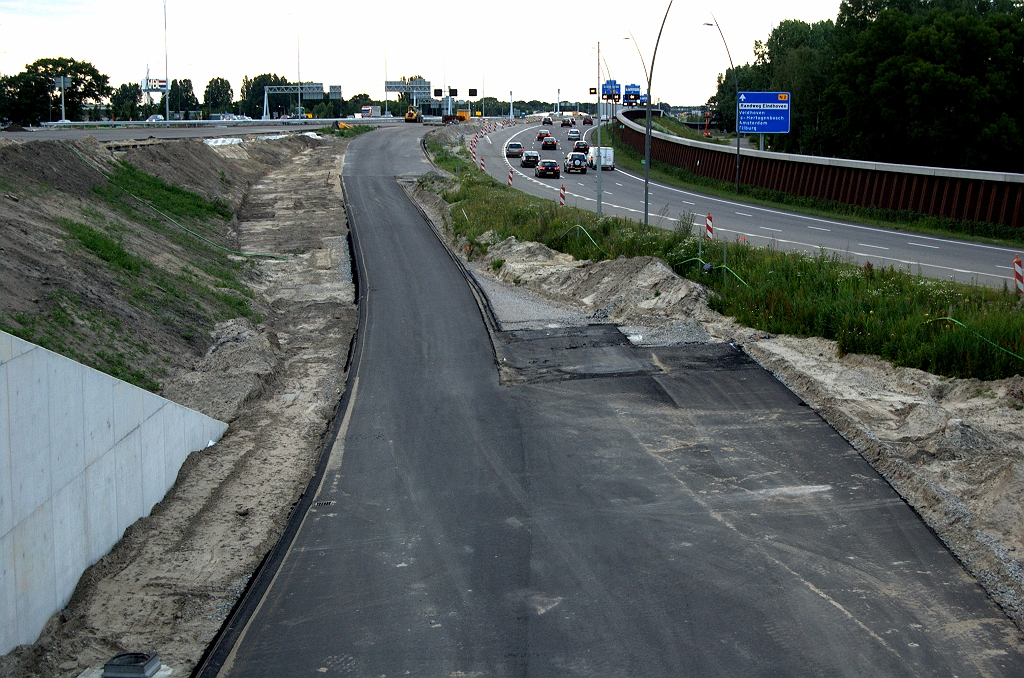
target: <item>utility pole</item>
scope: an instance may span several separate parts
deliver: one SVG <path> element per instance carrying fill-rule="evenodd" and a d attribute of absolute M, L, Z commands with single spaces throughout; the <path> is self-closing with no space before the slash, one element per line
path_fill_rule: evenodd
<path fill-rule="evenodd" d="M 600 51 L 600 41 L 597 45 L 597 104 L 598 108 L 597 135 L 597 151 L 596 155 L 597 159 L 596 167 L 597 173 L 597 195 L 596 197 L 597 207 L 596 211 L 599 218 L 602 214 L 602 184 L 601 157 L 602 153 L 601 146 L 601 121 L 600 110 L 601 92 Z"/>
<path fill-rule="evenodd" d="M 169 124 L 170 119 L 169 112 L 169 89 L 170 85 L 169 74 L 167 39 L 167 5 L 166 0 L 163 1 L 164 18 L 164 31 L 165 53 L 165 83 L 163 95 L 165 102 L 165 119 Z"/>

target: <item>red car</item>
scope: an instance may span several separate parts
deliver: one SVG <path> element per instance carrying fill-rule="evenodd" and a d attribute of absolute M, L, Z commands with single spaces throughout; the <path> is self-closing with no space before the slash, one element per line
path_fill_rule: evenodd
<path fill-rule="evenodd" d="M 542 160 L 535 168 L 535 176 L 541 177 L 548 176 L 552 176 L 556 178 L 560 178 L 560 168 L 558 163 L 553 160 Z"/>
<path fill-rule="evenodd" d="M 538 131 L 536 139 L 538 141 L 542 141 L 546 138 L 551 136 L 550 130 L 542 129 Z"/>
<path fill-rule="evenodd" d="M 557 150 L 557 141 L 555 137 L 551 136 L 546 136 L 542 141 L 541 146 L 542 150 Z"/>
<path fill-rule="evenodd" d="M 568 126 L 572 126 L 573 122 L 572 123 L 572 118 L 564 118 L 564 116 L 561 120 L 560 126 L 564 127 Z"/>

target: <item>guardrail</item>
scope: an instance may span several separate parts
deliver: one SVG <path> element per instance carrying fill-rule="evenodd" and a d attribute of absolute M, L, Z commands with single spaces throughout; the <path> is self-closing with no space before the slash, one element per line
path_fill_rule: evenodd
<path fill-rule="evenodd" d="M 884 163 L 741 149 L 741 183 L 808 197 L 815 197 L 853 205 L 901 211 L 908 210 L 932 216 L 963 220 L 1003 224 L 1016 228 L 1024 228 L 1024 174 L 1006 173 Z M 695 174 L 732 182 L 735 178 L 736 147 L 686 139 L 659 132 L 652 132 L 652 159 L 687 169 Z M 624 142 L 643 154 L 645 128 L 630 117 L 644 119 L 645 111 L 627 111 L 616 114 L 622 128 L 616 130 Z"/>
<path fill-rule="evenodd" d="M 328 126 L 338 122 L 349 124 L 387 124 L 405 121 L 403 117 L 381 117 L 375 118 L 285 119 L 255 120 L 179 120 L 150 122 L 144 121 L 109 121 L 75 122 L 48 122 L 40 123 L 40 127 L 53 128 L 124 128 L 213 127 L 254 127 L 277 126 Z"/>

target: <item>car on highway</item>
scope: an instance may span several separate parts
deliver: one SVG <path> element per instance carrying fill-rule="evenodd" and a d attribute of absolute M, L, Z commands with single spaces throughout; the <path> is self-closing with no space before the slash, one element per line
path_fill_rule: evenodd
<path fill-rule="evenodd" d="M 505 157 L 522 157 L 525 150 L 521 142 L 508 142 L 505 148 Z"/>
<path fill-rule="evenodd" d="M 553 160 L 541 160 L 535 168 L 535 176 L 539 177 L 552 176 L 556 178 L 560 178 L 560 168 L 557 162 Z"/>
<path fill-rule="evenodd" d="M 164 116 L 160 114 L 155 114 L 149 116 L 146 120 L 146 122 L 164 122 Z"/>
<path fill-rule="evenodd" d="M 583 115 L 581 124 L 584 125 L 591 125 L 593 124 L 593 120 L 592 116 L 588 115 Z"/>
<path fill-rule="evenodd" d="M 551 132 L 544 129 L 538 131 L 536 139 L 538 141 L 542 141 L 546 138 L 551 136 Z"/>
<path fill-rule="evenodd" d="M 561 127 L 572 126 L 572 119 L 570 118 L 563 117 L 561 120 L 560 125 Z"/>
<path fill-rule="evenodd" d="M 576 152 L 580 152 L 586 154 L 589 152 L 590 145 L 587 142 L 582 140 L 577 140 L 579 141 L 574 142 L 572 151 Z"/>
<path fill-rule="evenodd" d="M 571 129 L 568 133 L 567 139 L 570 141 L 576 141 L 581 139 L 581 134 L 580 130 L 576 129 Z"/>
<path fill-rule="evenodd" d="M 564 162 L 563 167 L 566 174 L 573 172 L 585 174 L 587 173 L 588 160 L 585 154 L 577 152 L 572 152 L 567 155 Z"/>
<path fill-rule="evenodd" d="M 520 167 L 536 167 L 540 160 L 540 156 L 538 152 L 534 151 L 525 151 L 520 160 Z"/>
<path fill-rule="evenodd" d="M 553 123 L 552 118 L 548 117 L 544 117 L 542 120 L 542 125 L 553 125 Z"/>
<path fill-rule="evenodd" d="M 541 150 L 557 150 L 557 142 L 556 138 L 552 136 L 548 136 L 543 139 L 541 145 Z"/>

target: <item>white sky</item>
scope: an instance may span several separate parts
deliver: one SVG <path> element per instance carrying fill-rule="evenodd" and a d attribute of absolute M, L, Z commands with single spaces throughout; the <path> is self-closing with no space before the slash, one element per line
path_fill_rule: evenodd
<path fill-rule="evenodd" d="M 506 101 L 511 89 L 515 99 L 555 101 L 559 87 L 563 100 L 586 100 L 597 79 L 596 42 L 614 78 L 622 84 L 645 81 L 638 52 L 628 37 L 631 30 L 646 60 L 651 56 L 666 0 L 593 0 L 587 3 L 542 2 L 518 3 L 423 0 L 418 2 L 361 0 L 305 1 L 167 0 L 170 78 L 191 78 L 199 99 L 210 77 L 227 77 L 238 98 L 242 76 L 272 72 L 297 81 L 297 40 L 301 41 L 301 79 L 342 86 L 345 98 L 364 91 L 376 99 L 382 98 L 386 55 L 388 80 L 421 73 L 436 87 L 457 87 L 463 97 L 470 86 Z M 143 79 L 148 62 L 152 77 L 164 76 L 163 0 L 0 0 L 0 74 L 14 74 L 38 58 L 64 56 L 91 62 L 116 85 Z M 702 25 L 711 20 L 708 3 L 676 0 L 668 17 L 655 65 L 654 97 L 678 105 L 703 103 L 715 91 L 715 76 L 729 66 L 727 56 L 716 29 Z M 713 7 L 737 64 L 753 61 L 753 40 L 764 39 L 782 19 L 813 21 L 836 18 L 841 0 L 718 0 Z"/>

